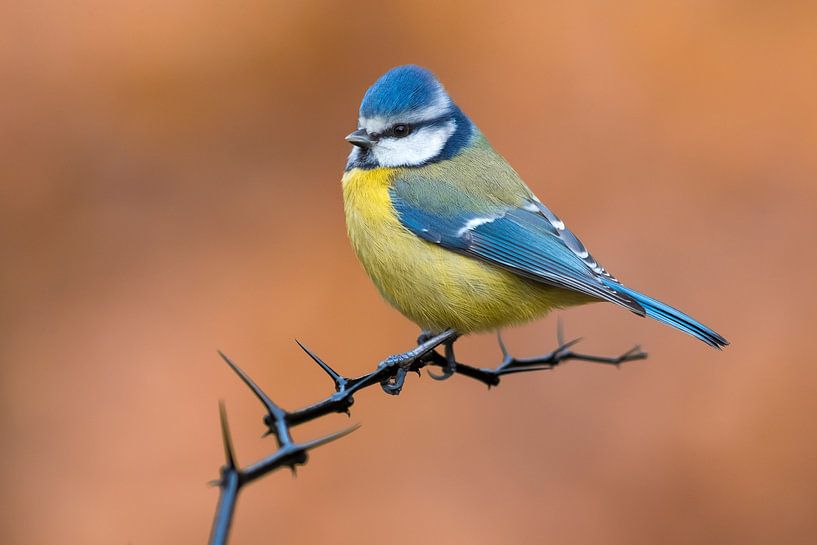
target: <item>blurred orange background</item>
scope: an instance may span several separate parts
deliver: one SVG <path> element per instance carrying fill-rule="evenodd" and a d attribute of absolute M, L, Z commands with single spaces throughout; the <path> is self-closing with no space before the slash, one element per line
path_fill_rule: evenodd
<path fill-rule="evenodd" d="M 811 544 L 817 542 L 817 397 L 815 255 L 817 184 L 817 6 L 812 2 L 705 1 L 678 2 L 503 3 L 197 2 L 9 2 L 0 6 L 0 397 L 3 452 L 0 542 L 7 544 L 202 544 L 208 535 L 218 490 L 206 486 L 223 460 L 216 401 L 226 399 L 240 463 L 249 463 L 274 450 L 274 440 L 260 439 L 262 408 L 216 356 L 217 348 L 234 357 L 282 406 L 294 409 L 330 394 L 331 382 L 292 342 L 297 337 L 347 375 L 370 371 L 381 357 L 410 348 L 417 328 L 381 301 L 347 245 L 339 183 L 362 92 L 383 72 L 397 64 L 416 63 L 434 69 L 456 100 L 541 197 L 579 234 L 604 265 L 628 284 L 677 305 L 723 333 L 734 344 L 721 354 L 671 329 L 604 304 L 563 312 L 568 336 L 584 336 L 583 351 L 614 355 L 639 342 L 652 357 L 620 369 L 574 362 L 551 372 L 509 377 L 494 391 L 460 376 L 442 384 L 411 375 L 402 395 L 393 399 L 372 388 L 358 395 L 351 420 L 364 428 L 316 452 L 295 479 L 280 471 L 245 489 L 238 504 L 232 542 L 244 544 L 753 543 Z M 507 342 L 520 356 L 546 352 L 555 344 L 555 317 L 507 332 Z M 462 340 L 458 353 L 465 362 L 488 366 L 500 358 L 492 335 Z M 296 429 L 296 439 L 308 439 L 350 425 L 342 414 Z"/>

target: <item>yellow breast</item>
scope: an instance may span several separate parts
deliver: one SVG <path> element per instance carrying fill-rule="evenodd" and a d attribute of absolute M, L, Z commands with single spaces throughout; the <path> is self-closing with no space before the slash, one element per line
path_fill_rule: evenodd
<path fill-rule="evenodd" d="M 420 239 L 400 224 L 389 196 L 389 185 L 399 169 L 380 168 L 368 170 L 352 169 L 343 176 L 344 207 L 350 241 L 359 259 L 384 298 L 406 316 L 426 330 L 438 332 L 451 327 L 462 333 L 498 328 L 506 325 L 528 321 L 545 313 L 554 307 L 572 303 L 572 298 L 567 292 L 525 279 L 502 269 L 450 251 Z"/>

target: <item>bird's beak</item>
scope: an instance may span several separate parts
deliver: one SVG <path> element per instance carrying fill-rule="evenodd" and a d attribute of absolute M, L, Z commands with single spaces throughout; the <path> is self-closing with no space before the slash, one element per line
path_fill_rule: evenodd
<path fill-rule="evenodd" d="M 358 129 L 345 137 L 346 140 L 352 144 L 361 148 L 367 149 L 371 147 L 374 143 L 367 133 L 365 129 Z"/>

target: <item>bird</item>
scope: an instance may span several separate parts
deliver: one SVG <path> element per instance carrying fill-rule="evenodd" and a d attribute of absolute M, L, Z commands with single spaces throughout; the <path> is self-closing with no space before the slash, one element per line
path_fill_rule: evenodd
<path fill-rule="evenodd" d="M 355 253 L 384 299 L 423 330 L 422 339 L 451 329 L 457 336 L 493 330 L 528 322 L 555 310 L 598 301 L 613 303 L 641 317 L 650 317 L 690 335 L 717 349 L 730 344 L 723 336 L 688 315 L 656 299 L 625 286 L 598 263 L 575 234 L 529 188 L 510 164 L 495 150 L 472 120 L 459 108 L 433 73 L 415 64 L 391 68 L 366 90 L 360 105 L 356 130 L 345 138 L 352 146 L 342 179 L 343 203 L 348 236 Z"/>

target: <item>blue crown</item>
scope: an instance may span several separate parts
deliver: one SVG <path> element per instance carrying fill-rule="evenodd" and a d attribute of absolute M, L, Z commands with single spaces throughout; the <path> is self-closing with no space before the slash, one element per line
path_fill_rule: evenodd
<path fill-rule="evenodd" d="M 432 104 L 444 92 L 442 86 L 435 76 L 427 69 L 414 65 L 405 65 L 391 69 L 382 76 L 368 89 L 363 98 L 360 108 L 360 116 L 370 118 L 378 116 L 389 117 L 419 110 Z"/>

